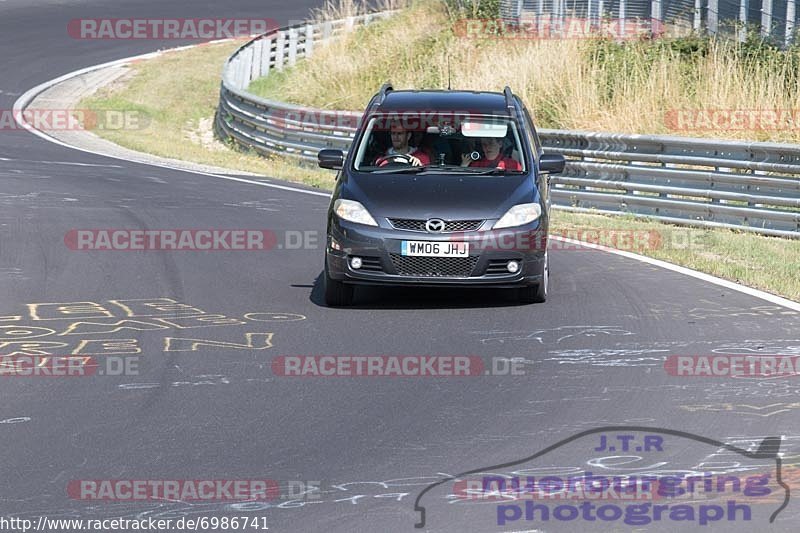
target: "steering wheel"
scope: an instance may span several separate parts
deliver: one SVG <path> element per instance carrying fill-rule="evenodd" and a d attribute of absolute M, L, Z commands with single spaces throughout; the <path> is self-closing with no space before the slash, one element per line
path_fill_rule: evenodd
<path fill-rule="evenodd" d="M 381 156 L 375 160 L 375 166 L 385 166 L 389 165 L 394 166 L 403 165 L 407 165 L 409 166 L 413 164 L 411 158 L 410 154 L 393 154 L 391 155 Z"/>

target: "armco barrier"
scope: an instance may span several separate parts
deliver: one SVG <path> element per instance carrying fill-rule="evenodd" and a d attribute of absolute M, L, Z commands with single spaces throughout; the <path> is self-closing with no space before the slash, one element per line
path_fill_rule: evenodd
<path fill-rule="evenodd" d="M 570 211 L 645 216 L 678 224 L 735 228 L 769 235 L 800 238 L 800 145 L 745 142 L 663 136 L 600 133 L 540 129 L 539 134 L 546 151 L 564 154 L 569 159 L 565 172 L 551 179 L 551 196 L 554 207 Z M 323 40 L 336 38 L 358 26 L 391 16 L 392 11 L 315 24 L 305 24 L 283 28 L 257 38 L 238 49 L 225 63 L 215 127 L 219 136 L 266 155 L 273 154 L 289 155 L 313 162 L 321 148 L 338 148 L 347 152 L 362 114 L 358 112 L 329 112 L 336 120 L 320 120 L 326 111 L 263 99 L 247 92 L 250 82 L 313 54 L 314 47 Z"/>

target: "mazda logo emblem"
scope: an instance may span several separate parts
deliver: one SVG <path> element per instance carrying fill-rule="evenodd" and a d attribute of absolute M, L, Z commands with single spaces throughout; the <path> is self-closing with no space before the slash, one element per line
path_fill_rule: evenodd
<path fill-rule="evenodd" d="M 433 233 L 438 233 L 444 231 L 445 227 L 445 222 L 440 219 L 430 219 L 426 221 L 425 227 L 428 232 Z"/>

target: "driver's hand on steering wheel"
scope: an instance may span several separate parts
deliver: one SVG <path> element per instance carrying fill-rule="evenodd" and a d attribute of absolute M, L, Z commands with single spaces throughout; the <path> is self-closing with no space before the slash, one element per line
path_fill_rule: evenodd
<path fill-rule="evenodd" d="M 409 159 L 411 163 L 412 166 L 417 167 L 423 166 L 419 158 L 409 155 Z"/>
<path fill-rule="evenodd" d="M 411 166 L 418 167 L 423 166 L 419 158 L 416 157 L 409 154 L 392 154 L 394 155 L 381 156 L 376 159 L 376 164 L 381 167 L 386 166 L 389 162 L 393 160 L 396 162 L 407 162 L 411 164 Z"/>

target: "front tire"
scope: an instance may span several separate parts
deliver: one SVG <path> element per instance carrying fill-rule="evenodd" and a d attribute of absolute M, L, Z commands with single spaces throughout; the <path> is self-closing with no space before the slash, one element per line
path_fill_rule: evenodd
<path fill-rule="evenodd" d="M 331 278 L 328 272 L 327 263 L 326 259 L 324 274 L 324 297 L 326 305 L 330 307 L 339 307 L 352 305 L 354 298 L 354 286 L 342 282 Z"/>
<path fill-rule="evenodd" d="M 548 293 L 549 277 L 549 256 L 546 251 L 542 277 L 542 281 L 538 284 L 534 286 L 524 287 L 519 290 L 519 300 L 523 303 L 543 303 L 546 301 Z"/>

